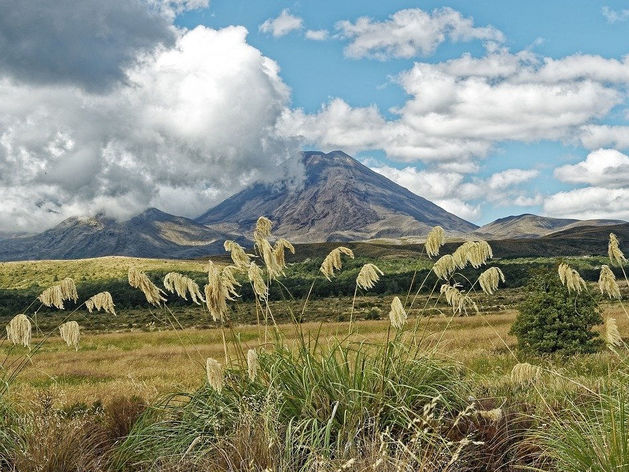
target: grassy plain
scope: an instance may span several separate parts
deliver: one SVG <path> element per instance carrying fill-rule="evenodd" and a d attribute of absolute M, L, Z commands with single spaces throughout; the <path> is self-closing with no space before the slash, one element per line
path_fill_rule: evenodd
<path fill-rule="evenodd" d="M 216 328 L 175 330 L 159 325 L 152 331 L 138 331 L 105 333 L 87 332 L 82 335 L 80 349 L 76 352 L 55 337 L 48 342 L 11 388 L 11 398 L 25 406 L 43 393 L 51 394 L 60 408 L 82 403 L 106 402 L 121 394 L 139 396 L 150 402 L 165 394 L 180 391 L 192 391 L 205 383 L 205 358 L 224 358 L 221 330 Z M 509 377 L 513 365 L 526 359 L 516 352 L 515 338 L 507 334 L 517 313 L 513 308 L 473 316 L 451 318 L 444 315 L 410 319 L 409 326 L 418 326 L 415 331 L 406 333 L 407 337 L 416 336 L 424 350 L 460 365 L 468 378 L 489 396 L 512 394 Z M 565 390 L 577 390 L 579 384 L 595 389 L 617 362 L 617 357 L 609 351 L 594 355 L 540 358 L 532 361 L 564 375 L 566 379 L 556 377 L 548 387 L 558 402 Z M 352 343 L 373 343 L 385 341 L 389 324 L 388 319 L 378 320 L 363 320 L 356 323 Z M 348 321 L 304 322 L 301 327 L 307 333 L 320 333 L 320 342 L 330 342 L 346 337 Z M 235 336 L 249 349 L 264 344 L 264 332 L 255 325 L 236 325 L 227 333 L 228 341 Z M 617 305 L 606 305 L 603 316 L 616 318 L 622 336 L 629 339 L 629 321 Z M 287 345 L 291 345 L 296 339 L 295 327 L 290 324 L 281 324 L 280 329 Z M 341 306 L 352 302 L 342 298 L 335 302 Z M 518 393 L 535 396 L 535 390 Z"/>

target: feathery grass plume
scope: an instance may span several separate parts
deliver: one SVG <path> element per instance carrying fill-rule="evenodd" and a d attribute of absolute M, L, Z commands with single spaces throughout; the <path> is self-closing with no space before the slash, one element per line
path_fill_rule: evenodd
<path fill-rule="evenodd" d="M 258 355 L 255 349 L 249 349 L 247 353 L 247 365 L 248 375 L 251 381 L 255 381 L 259 365 Z"/>
<path fill-rule="evenodd" d="M 390 322 L 392 327 L 398 330 L 402 329 L 406 323 L 407 319 L 407 315 L 401 302 L 397 295 L 393 300 L 391 304 L 391 309 L 389 314 Z"/>
<path fill-rule="evenodd" d="M 264 281 L 263 272 L 261 268 L 254 263 L 256 262 L 251 262 L 248 271 L 248 277 L 249 281 L 253 284 L 253 288 L 255 293 L 259 300 L 263 301 L 267 300 L 268 296 L 268 289 Z"/>
<path fill-rule="evenodd" d="M 485 293 L 489 295 L 493 295 L 497 289 L 500 281 L 505 282 L 505 278 L 503 272 L 497 267 L 491 267 L 482 273 L 479 277 L 479 283 L 481 288 Z"/>
<path fill-rule="evenodd" d="M 104 310 L 104 312 L 112 314 L 116 317 L 115 306 L 112 297 L 110 293 L 106 291 L 97 294 L 91 297 L 85 302 L 87 309 L 91 314 L 94 309 L 98 311 Z"/>
<path fill-rule="evenodd" d="M 231 240 L 226 240 L 224 243 L 224 247 L 226 251 L 230 252 L 231 258 L 237 268 L 243 270 L 247 268 L 251 261 L 250 255 L 245 252 L 244 248 L 237 243 Z"/>
<path fill-rule="evenodd" d="M 31 336 L 32 331 L 31 322 L 25 314 L 18 314 L 10 320 L 6 327 L 7 339 L 14 345 L 22 345 L 30 350 Z"/>
<path fill-rule="evenodd" d="M 439 255 L 439 251 L 441 246 L 445 243 L 445 233 L 444 229 L 440 226 L 436 226 L 432 228 L 427 237 L 425 244 L 426 253 L 431 257 Z"/>
<path fill-rule="evenodd" d="M 60 310 L 64 310 L 64 300 L 63 293 L 62 289 L 60 285 L 55 285 L 46 289 L 40 294 L 38 298 L 42 304 L 48 307 L 54 307 Z"/>
<path fill-rule="evenodd" d="M 220 362 L 212 358 L 207 358 L 206 364 L 206 368 L 207 378 L 210 385 L 213 389 L 219 393 L 222 391 L 223 385 L 223 367 Z"/>
<path fill-rule="evenodd" d="M 437 277 L 444 280 L 448 280 L 453 273 L 456 269 L 457 265 L 455 262 L 453 255 L 447 254 L 437 260 L 434 264 L 432 269 Z"/>
<path fill-rule="evenodd" d="M 614 298 L 621 299 L 620 289 L 616 281 L 615 275 L 607 265 L 602 265 L 598 282 L 599 288 L 602 294 L 607 294 L 610 298 Z"/>
<path fill-rule="evenodd" d="M 133 267 L 130 267 L 128 273 L 128 280 L 131 287 L 141 290 L 145 296 L 148 303 L 157 306 L 161 306 L 161 303 L 165 302 L 166 298 L 164 297 L 165 293 L 154 284 L 150 280 L 144 272 L 140 271 Z"/>
<path fill-rule="evenodd" d="M 66 278 L 61 281 L 60 285 L 64 301 L 65 300 L 71 300 L 75 302 L 75 304 L 78 299 L 78 295 L 75 283 L 72 278 Z"/>
<path fill-rule="evenodd" d="M 230 266 L 225 267 L 221 270 L 214 265 L 212 261 L 209 261 L 208 272 L 208 284 L 204 287 L 206 305 L 214 321 L 225 321 L 227 313 L 227 301 L 233 301 L 239 296 L 236 290 L 236 286 L 241 286 L 234 277 L 232 272 L 236 267 Z"/>
<path fill-rule="evenodd" d="M 356 282 L 357 285 L 364 290 L 372 289 L 379 280 L 379 276 L 385 274 L 375 265 L 370 263 L 366 263 L 361 269 L 357 277 Z"/>
<path fill-rule="evenodd" d="M 285 257 L 285 250 L 287 249 L 293 254 L 295 254 L 295 249 L 293 245 L 286 239 L 281 238 L 276 241 L 273 250 L 273 255 L 275 259 L 276 266 L 283 272 L 283 270 L 286 266 Z"/>
<path fill-rule="evenodd" d="M 493 258 L 493 252 L 490 245 L 485 241 L 482 240 L 478 241 L 467 241 L 457 248 L 453 254 L 454 263 L 458 269 L 463 269 L 469 262 L 474 268 L 478 268 L 487 262 L 487 260 Z"/>
<path fill-rule="evenodd" d="M 478 308 L 475 302 L 467 295 L 461 292 L 458 288 L 458 284 L 453 285 L 443 284 L 440 289 L 441 294 L 445 295 L 446 301 L 453 309 L 453 314 L 467 314 L 469 308 L 477 312 L 478 312 Z"/>
<path fill-rule="evenodd" d="M 574 291 L 580 294 L 582 290 L 587 288 L 586 282 L 582 278 L 578 272 L 565 263 L 561 263 L 558 268 L 558 272 L 560 279 L 561 283 L 567 288 L 569 292 Z"/>
<path fill-rule="evenodd" d="M 256 241 L 268 238 L 271 234 L 272 222 L 267 218 L 263 216 L 258 218 L 254 231 L 254 241 Z"/>
<path fill-rule="evenodd" d="M 619 241 L 614 233 L 610 233 L 609 237 L 608 250 L 609 259 L 613 265 L 618 265 L 622 266 L 626 261 L 625 257 L 619 246 Z"/>
<path fill-rule="evenodd" d="M 517 384 L 524 385 L 533 383 L 539 380 L 541 376 L 542 372 L 541 367 L 526 362 L 522 363 L 517 363 L 512 369 L 510 377 L 512 382 Z"/>
<path fill-rule="evenodd" d="M 59 327 L 61 338 L 65 341 L 68 346 L 72 346 L 78 351 L 79 342 L 80 338 L 80 329 L 78 323 L 75 321 L 69 321 L 62 324 Z"/>
<path fill-rule="evenodd" d="M 228 295 L 226 298 L 231 301 L 240 296 L 237 291 L 236 287 L 240 287 L 241 285 L 236 279 L 232 272 L 239 270 L 234 266 L 225 266 L 221 271 L 221 281 L 226 290 Z"/>
<path fill-rule="evenodd" d="M 171 272 L 165 275 L 164 282 L 163 281 L 165 287 L 169 292 L 174 293 L 186 300 L 189 293 L 193 302 L 198 305 L 205 301 L 200 291 L 198 284 L 188 277 L 176 272 Z"/>
<path fill-rule="evenodd" d="M 607 345 L 611 347 L 615 347 L 622 346 L 623 342 L 617 326 L 616 320 L 613 318 L 609 318 L 605 321 L 604 328 L 604 339 Z"/>
<path fill-rule="evenodd" d="M 340 246 L 331 251 L 326 257 L 321 265 L 320 270 L 329 281 L 331 281 L 331 277 L 334 277 L 334 271 L 342 268 L 341 254 L 345 254 L 352 259 L 354 259 L 354 255 L 352 250 L 346 247 Z"/>
<path fill-rule="evenodd" d="M 261 254 L 265 264 L 268 274 L 271 279 L 275 279 L 282 274 L 283 269 L 278 263 L 274 252 L 273 247 L 266 239 L 260 239 L 256 244 L 258 248 L 259 253 Z"/>

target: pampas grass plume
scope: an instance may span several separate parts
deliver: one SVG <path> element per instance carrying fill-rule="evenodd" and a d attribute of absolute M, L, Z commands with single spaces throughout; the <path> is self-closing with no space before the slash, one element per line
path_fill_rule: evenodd
<path fill-rule="evenodd" d="M 375 265 L 370 263 L 366 263 L 361 269 L 357 277 L 356 282 L 357 285 L 364 290 L 372 289 L 379 280 L 379 276 L 385 274 Z"/>
<path fill-rule="evenodd" d="M 609 238 L 608 248 L 608 252 L 609 258 L 612 264 L 618 265 L 622 266 L 626 261 L 625 257 L 619 246 L 619 241 L 614 233 L 610 233 Z"/>
<path fill-rule="evenodd" d="M 616 320 L 613 318 L 608 318 L 605 322 L 604 329 L 604 340 L 608 346 L 613 347 L 622 346 L 623 342 L 617 326 Z"/>
<path fill-rule="evenodd" d="M 59 327 L 61 338 L 65 341 L 68 346 L 72 346 L 78 351 L 79 342 L 80 338 L 80 329 L 78 323 L 75 321 L 69 321 L 62 324 Z"/>
<path fill-rule="evenodd" d="M 188 277 L 176 272 L 169 272 L 164 278 L 164 287 L 171 293 L 178 293 L 176 294 L 185 300 L 187 300 L 188 293 L 191 297 L 193 302 L 198 305 L 205 301 L 197 283 Z"/>
<path fill-rule="evenodd" d="M 434 264 L 432 269 L 436 276 L 441 279 L 445 280 L 449 279 L 456 269 L 457 266 L 454 259 L 453 255 L 447 254 L 437 260 Z"/>
<path fill-rule="evenodd" d="M 426 253 L 431 257 L 439 255 L 439 251 L 441 246 L 445 243 L 445 233 L 444 229 L 440 226 L 436 226 L 432 228 L 427 237 L 425 244 Z"/>
<path fill-rule="evenodd" d="M 607 294 L 610 298 L 614 298 L 621 299 L 620 289 L 616 281 L 615 275 L 607 265 L 602 265 L 601 268 L 598 284 L 600 290 L 602 294 Z"/>
<path fill-rule="evenodd" d="M 31 322 L 25 314 L 18 314 L 10 320 L 6 327 L 7 339 L 14 345 L 22 345 L 30 350 L 31 336 L 32 331 Z"/>
<path fill-rule="evenodd" d="M 407 319 L 407 315 L 402 304 L 400 299 L 396 296 L 393 300 L 391 304 L 391 309 L 389 314 L 390 322 L 392 327 L 398 330 L 402 329 L 406 323 Z"/>
<path fill-rule="evenodd" d="M 230 255 L 236 267 L 242 270 L 247 268 L 251 260 L 250 255 L 245 252 L 244 248 L 237 243 L 231 240 L 226 240 L 224 243 L 224 247 L 226 251 L 230 252 Z"/>
<path fill-rule="evenodd" d="M 115 308 L 112 297 L 110 293 L 106 291 L 97 294 L 89 298 L 86 302 L 86 307 L 91 314 L 94 309 L 98 311 L 104 310 L 102 311 L 112 314 L 116 316 Z"/>
<path fill-rule="evenodd" d="M 263 276 L 263 272 L 261 268 L 255 264 L 256 263 L 252 261 L 248 269 L 248 280 L 252 283 L 254 291 L 259 300 L 263 301 L 267 300 L 268 296 L 268 289 L 265 283 Z"/>
<path fill-rule="evenodd" d="M 491 267 L 482 273 L 479 277 L 479 283 L 481 288 L 485 293 L 489 295 L 493 295 L 497 289 L 500 281 L 505 282 L 505 278 L 503 272 L 497 267 Z"/>
<path fill-rule="evenodd" d="M 567 288 L 569 292 L 574 291 L 580 294 L 582 290 L 587 288 L 586 282 L 582 278 L 578 272 L 565 263 L 561 263 L 558 268 L 558 272 L 560 279 L 561 283 Z"/>
<path fill-rule="evenodd" d="M 130 267 L 128 273 L 128 280 L 131 287 L 136 288 L 142 291 L 148 303 L 157 306 L 161 306 L 161 303 L 165 302 L 164 292 L 151 282 L 144 272 L 140 271 L 133 267 Z"/>
<path fill-rule="evenodd" d="M 247 353 L 247 368 L 249 377 L 252 382 L 256 379 L 259 366 L 259 362 L 258 355 L 255 349 L 249 349 Z"/>
<path fill-rule="evenodd" d="M 321 265 L 320 270 L 324 275 L 327 279 L 331 281 L 331 278 L 334 277 L 334 271 L 342 268 L 341 254 L 344 254 L 354 260 L 354 255 L 352 250 L 346 247 L 339 246 L 331 251 L 326 257 Z"/>
<path fill-rule="evenodd" d="M 223 367 L 220 362 L 212 358 L 207 358 L 206 365 L 206 370 L 208 382 L 213 389 L 219 393 L 222 391 L 223 385 Z"/>
<path fill-rule="evenodd" d="M 64 302 L 63 292 L 60 285 L 55 285 L 46 289 L 40 294 L 38 298 L 42 304 L 48 307 L 54 307 L 60 310 L 64 309 Z"/>

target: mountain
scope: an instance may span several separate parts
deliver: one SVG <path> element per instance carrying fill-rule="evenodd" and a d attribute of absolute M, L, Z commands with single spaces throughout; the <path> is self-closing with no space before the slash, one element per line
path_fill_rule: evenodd
<path fill-rule="evenodd" d="M 303 152 L 302 157 L 305 169 L 305 179 L 301 187 L 294 189 L 283 186 L 256 184 L 245 189 L 200 216 L 196 221 L 216 230 L 250 234 L 258 217 L 264 214 L 274 222 L 273 234 L 286 237 L 295 242 L 343 241 L 425 235 L 433 226 L 440 225 L 450 233 L 460 234 L 475 230 L 477 226 L 458 217 L 368 168 L 343 152 L 335 151 L 330 153 L 316 152 Z"/>
<path fill-rule="evenodd" d="M 236 239 L 243 243 L 243 238 L 215 231 L 186 218 L 174 216 L 155 209 L 148 209 L 143 213 L 124 222 L 119 222 L 101 215 L 94 217 L 75 217 L 69 218 L 53 228 L 36 235 L 2 240 L 0 242 L 0 260 L 72 259 L 94 257 L 109 255 L 122 255 L 140 257 L 173 258 L 191 258 L 221 252 L 224 239 Z"/>
<path fill-rule="evenodd" d="M 477 229 L 474 233 L 476 236 L 488 239 L 507 239 L 536 238 L 554 233 L 555 232 L 571 228 L 577 228 L 583 226 L 604 226 L 621 224 L 626 222 L 619 220 L 607 220 L 603 219 L 593 220 L 560 219 L 540 216 L 532 214 L 522 214 L 498 219 Z"/>

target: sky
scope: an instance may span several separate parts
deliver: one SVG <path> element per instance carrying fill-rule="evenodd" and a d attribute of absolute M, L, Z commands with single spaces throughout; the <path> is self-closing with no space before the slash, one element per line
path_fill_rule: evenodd
<path fill-rule="evenodd" d="M 510 214 L 533 213 L 556 217 L 629 219 L 629 1 L 441 1 L 115 0 L 59 0 L 55 2 L 4 1 L 0 3 L 0 203 L 0 232 L 41 231 L 69 217 L 103 213 L 124 220 L 150 207 L 193 218 L 254 181 L 300 183 L 304 171 L 295 156 L 303 149 L 343 150 L 380 173 L 463 218 L 480 225 Z"/>

